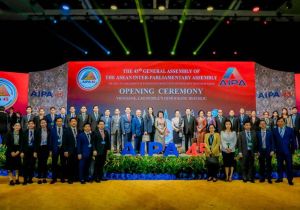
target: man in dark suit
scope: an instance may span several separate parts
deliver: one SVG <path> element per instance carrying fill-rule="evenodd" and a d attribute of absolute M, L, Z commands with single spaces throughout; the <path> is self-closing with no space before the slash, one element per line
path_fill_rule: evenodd
<path fill-rule="evenodd" d="M 78 120 L 77 118 L 75 106 L 70 106 L 69 110 L 69 114 L 67 114 L 67 119 L 68 125 L 70 123 L 70 119 L 75 118 Z"/>
<path fill-rule="evenodd" d="M 132 142 L 132 136 L 131 123 L 133 116 L 131 114 L 131 109 L 130 107 L 126 107 L 125 110 L 125 114 L 121 116 L 121 129 L 123 136 L 123 148 L 128 142 Z"/>
<path fill-rule="evenodd" d="M 63 122 L 62 118 L 58 117 L 57 116 L 55 125 L 51 130 L 51 144 L 50 153 L 52 156 L 52 179 L 51 184 L 53 184 L 57 182 L 57 178 L 59 175 L 62 183 L 66 182 L 65 181 L 66 167 L 66 160 L 64 156 L 64 150 L 63 145 L 65 145 L 64 141 L 66 141 L 66 132 L 65 128 L 62 127 Z M 58 160 L 59 156 L 60 158 L 61 167 L 59 169 L 58 164 Z"/>
<path fill-rule="evenodd" d="M 77 151 L 79 163 L 79 179 L 81 183 L 81 184 L 85 184 L 89 179 L 89 169 L 91 164 L 92 154 L 92 140 L 91 127 L 90 123 L 86 123 L 83 127 L 83 132 L 79 133 L 77 137 Z"/>
<path fill-rule="evenodd" d="M 245 114 L 245 110 L 244 108 L 240 108 L 240 114 L 237 119 L 238 119 L 238 132 L 240 132 L 244 130 L 244 122 L 246 122 L 250 121 L 249 118 L 249 116 Z"/>
<path fill-rule="evenodd" d="M 268 183 L 272 184 L 272 179 L 271 175 L 272 171 L 271 161 L 274 154 L 273 134 L 271 130 L 267 129 L 267 124 L 265 120 L 261 120 L 259 125 L 260 129 L 257 133 L 258 148 L 259 162 L 260 167 L 259 168 L 260 178 L 260 182 L 265 182 L 265 178 L 267 177 L 268 181 Z"/>
<path fill-rule="evenodd" d="M 144 124 L 143 119 L 141 115 L 142 115 L 141 110 L 137 109 L 139 110 L 136 110 L 136 115 L 132 120 L 132 139 L 134 142 L 134 147 L 135 151 L 140 152 L 141 143 L 142 141 L 142 137 L 144 133 Z"/>
<path fill-rule="evenodd" d="M 111 123 L 110 110 L 106 109 L 108 110 L 105 110 L 105 112 L 104 116 L 101 117 L 101 121 L 102 119 L 105 123 L 105 131 L 106 129 L 109 135 L 109 139 L 110 139 L 111 129 Z"/>
<path fill-rule="evenodd" d="M 8 123 L 8 116 L 6 112 L 5 113 L 5 108 L 6 107 L 2 106 L 0 108 L 0 145 L 3 144 L 5 144 L 5 141 L 6 135 L 8 131 L 9 124 Z"/>
<path fill-rule="evenodd" d="M 80 110 L 81 111 L 79 115 L 78 116 L 78 128 L 79 132 L 83 132 L 83 126 L 88 123 L 89 124 L 91 123 L 91 119 L 89 113 L 88 115 L 86 106 L 82 106 Z"/>
<path fill-rule="evenodd" d="M 66 163 L 68 182 L 70 184 L 72 184 L 75 179 L 77 179 L 78 171 L 78 167 L 77 148 L 77 139 L 78 133 L 77 124 L 77 120 L 76 118 L 72 118 L 71 120 L 70 118 L 70 124 L 68 128 L 66 130 L 66 141 L 64 141 L 64 146 L 63 144 L 64 151 L 64 155 L 67 160 Z"/>
<path fill-rule="evenodd" d="M 27 183 L 31 184 L 33 183 L 32 179 L 34 175 L 35 162 L 36 158 L 34 156 L 34 151 L 35 147 L 34 147 L 36 139 L 37 139 L 37 133 L 35 129 L 35 125 L 33 120 L 30 120 L 28 123 L 28 129 L 25 131 L 24 136 L 24 141 L 22 142 L 21 151 L 21 158 L 23 158 L 23 172 L 24 180 L 23 185 L 26 185 Z"/>
<path fill-rule="evenodd" d="M 40 108 L 38 112 L 38 113 L 39 114 L 34 117 L 35 127 L 37 129 L 41 128 L 40 127 L 40 122 L 42 119 L 46 119 L 45 112 L 46 111 L 42 108 Z M 47 120 L 46 121 L 47 123 Z"/>
<path fill-rule="evenodd" d="M 9 130 L 12 131 L 13 129 L 13 125 L 16 123 L 17 119 L 16 113 L 14 111 L 14 107 L 10 107 L 9 109 L 8 118 Z"/>
<path fill-rule="evenodd" d="M 34 120 L 34 115 L 32 113 L 32 108 L 31 106 L 27 106 L 26 109 L 26 115 L 22 117 L 21 121 L 22 131 L 25 132 L 28 128 L 28 123 L 30 120 Z"/>
<path fill-rule="evenodd" d="M 287 177 L 289 186 L 290 185 L 294 185 L 292 179 L 293 181 L 292 160 L 292 155 L 294 152 L 296 148 L 296 142 L 294 132 L 295 131 L 291 128 L 286 126 L 283 118 L 279 117 L 277 121 L 277 128 L 274 128 L 273 132 L 274 140 L 274 146 L 277 159 L 278 178 L 275 183 L 279 183 L 283 181 L 283 162 L 285 161 L 286 165 Z"/>
<path fill-rule="evenodd" d="M 122 149 L 121 134 L 122 136 L 121 129 L 121 125 L 120 121 L 121 121 L 120 111 L 119 109 L 115 109 L 115 113 L 112 117 L 111 124 L 111 135 L 112 147 L 111 149 L 115 152 L 120 152 Z"/>
<path fill-rule="evenodd" d="M 63 122 L 63 127 L 66 128 L 67 128 L 69 123 L 68 122 L 66 111 L 66 108 L 65 107 L 61 107 L 60 110 L 60 114 L 59 112 L 58 117 L 62 118 Z"/>
<path fill-rule="evenodd" d="M 109 136 L 107 130 L 105 130 L 105 122 L 101 119 L 98 124 L 98 128 L 95 132 L 94 130 L 93 141 L 93 155 L 95 158 L 95 163 L 94 178 L 96 182 L 104 181 L 103 175 L 103 171 L 107 155 L 108 149 L 109 151 L 111 146 L 110 143 Z"/>
<path fill-rule="evenodd" d="M 242 167 L 243 181 L 245 182 L 249 181 L 253 183 L 254 183 L 254 160 L 255 154 L 257 151 L 257 140 L 255 131 L 251 131 L 251 125 L 249 121 L 245 121 L 247 122 L 244 122 L 244 127 L 243 131 L 239 133 L 238 140 L 239 155 L 242 160 Z"/>
<path fill-rule="evenodd" d="M 269 115 L 269 113 L 270 112 L 267 111 L 263 112 L 263 118 L 262 116 L 261 120 L 264 120 L 266 124 L 266 129 L 268 130 L 272 130 L 272 120 Z"/>
<path fill-rule="evenodd" d="M 218 111 L 218 115 L 215 117 L 216 125 L 216 129 L 218 133 L 219 131 L 219 133 L 223 130 L 224 130 L 225 125 L 224 123 L 226 119 L 225 118 L 224 116 L 223 118 L 223 112 L 220 108 Z"/>
<path fill-rule="evenodd" d="M 191 141 L 194 136 L 195 129 L 196 125 L 196 121 L 194 116 L 191 115 L 191 109 L 189 108 L 188 107 L 185 111 L 186 115 L 183 116 L 184 124 L 184 128 L 183 128 L 185 139 L 185 151 L 189 151 L 188 150 L 189 145 L 192 145 L 192 143 Z"/>
<path fill-rule="evenodd" d="M 99 111 L 99 107 L 96 105 L 94 105 L 93 108 L 93 113 L 91 115 L 91 123 L 92 131 L 95 131 L 97 129 L 98 123 L 99 122 L 101 117 L 102 117 L 102 115 Z"/>
<path fill-rule="evenodd" d="M 50 107 L 50 113 L 46 115 L 46 117 L 48 129 L 51 129 L 55 127 L 55 123 L 58 116 L 56 114 L 56 108 L 54 107 Z"/>
<path fill-rule="evenodd" d="M 293 130 L 294 128 L 295 137 L 297 138 L 297 142 L 298 146 L 297 148 L 300 148 L 300 114 L 298 112 L 297 107 L 293 107 L 292 110 L 291 118 L 292 124 Z"/>
<path fill-rule="evenodd" d="M 232 125 L 232 130 L 236 132 L 237 133 L 238 133 L 239 127 L 239 122 L 238 118 L 235 117 L 235 115 L 234 110 L 230 110 L 229 113 L 229 117 L 228 115 L 227 120 L 230 120 Z"/>

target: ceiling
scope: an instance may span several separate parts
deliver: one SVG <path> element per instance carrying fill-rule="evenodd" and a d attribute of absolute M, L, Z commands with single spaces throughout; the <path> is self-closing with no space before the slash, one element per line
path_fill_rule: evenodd
<path fill-rule="evenodd" d="M 0 58 L 0 70 L 7 70 L 24 72 L 41 70 L 51 68 L 71 60 L 210 60 L 236 60 L 255 61 L 263 65 L 280 70 L 299 72 L 300 27 L 300 0 L 235 0 L 231 1 L 225 0 L 109 0 L 98 1 L 86 0 L 0 0 L 1 53 Z M 261 10 L 257 13 L 253 13 L 252 9 L 257 5 Z M 65 11 L 61 8 L 63 4 L 70 7 L 70 11 Z M 207 11 L 208 6 L 213 6 L 213 11 Z M 111 10 L 112 5 L 116 6 L 118 10 Z M 145 34 L 145 26 L 147 30 L 148 43 Z M 192 53 L 201 46 L 196 55 Z M 164 6 L 164 10 L 159 10 L 159 6 Z M 178 31 L 182 32 L 178 38 Z M 140 7 L 137 9 L 137 1 Z M 175 42 L 177 44 L 174 51 Z"/>

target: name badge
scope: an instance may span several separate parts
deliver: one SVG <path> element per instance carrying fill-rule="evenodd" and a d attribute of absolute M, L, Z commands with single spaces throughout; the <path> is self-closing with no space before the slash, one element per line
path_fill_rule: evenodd
<path fill-rule="evenodd" d="M 100 143 L 104 145 L 105 143 L 105 141 L 103 141 Z"/>
<path fill-rule="evenodd" d="M 87 146 L 90 148 L 93 146 L 90 144 Z"/>

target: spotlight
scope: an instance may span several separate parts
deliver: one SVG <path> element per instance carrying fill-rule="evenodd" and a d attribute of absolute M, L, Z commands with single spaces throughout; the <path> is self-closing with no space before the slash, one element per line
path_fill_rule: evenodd
<path fill-rule="evenodd" d="M 130 55 L 130 51 L 127 50 L 126 53 L 126 55 Z"/>
<path fill-rule="evenodd" d="M 106 54 L 109 55 L 112 53 L 110 51 L 106 51 Z"/>
<path fill-rule="evenodd" d="M 88 51 L 84 51 L 84 54 L 87 55 L 88 53 Z"/>
<path fill-rule="evenodd" d="M 53 19 L 52 22 L 53 24 L 57 24 L 59 22 L 55 19 Z"/>
<path fill-rule="evenodd" d="M 148 51 L 148 55 L 151 55 L 152 53 L 152 51 Z"/>
<path fill-rule="evenodd" d="M 194 50 L 193 55 L 197 55 L 197 52 L 195 51 Z"/>
<path fill-rule="evenodd" d="M 236 55 L 239 53 L 236 51 L 234 51 L 233 54 Z"/>
<path fill-rule="evenodd" d="M 216 51 L 213 51 L 212 54 L 215 55 L 216 55 Z"/>
<path fill-rule="evenodd" d="M 158 8 L 158 10 L 163 11 L 165 10 L 165 6 L 163 5 L 159 5 Z"/>
<path fill-rule="evenodd" d="M 98 22 L 100 24 L 104 23 L 103 22 L 102 19 L 99 19 Z"/>
<path fill-rule="evenodd" d="M 180 19 L 179 22 L 179 24 L 182 24 L 183 22 L 184 21 Z"/>
<path fill-rule="evenodd" d="M 254 13 L 258 13 L 260 11 L 260 7 L 259 6 L 255 6 L 254 8 L 253 6 L 252 12 Z"/>
<path fill-rule="evenodd" d="M 208 11 L 210 12 L 214 10 L 214 7 L 212 6 L 208 6 L 207 8 L 207 12 Z"/>
<path fill-rule="evenodd" d="M 110 9 L 113 10 L 117 10 L 118 9 L 117 5 L 111 5 Z"/>
<path fill-rule="evenodd" d="M 228 19 L 226 21 L 227 26 L 228 25 L 232 22 Z"/>
<path fill-rule="evenodd" d="M 286 3 L 286 9 L 291 9 L 293 5 L 292 4 L 291 0 L 288 0 Z"/>
<path fill-rule="evenodd" d="M 61 5 L 61 10 L 65 11 L 69 11 L 70 10 L 70 6 L 69 5 L 64 3 L 64 4 Z"/>
<path fill-rule="evenodd" d="M 171 51 L 170 53 L 171 55 L 175 55 L 175 51 Z"/>

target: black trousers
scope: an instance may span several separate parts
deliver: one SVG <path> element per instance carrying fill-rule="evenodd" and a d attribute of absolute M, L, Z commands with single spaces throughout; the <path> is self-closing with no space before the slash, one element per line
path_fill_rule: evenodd
<path fill-rule="evenodd" d="M 259 160 L 259 166 L 260 164 L 259 170 L 260 178 L 264 180 L 265 178 L 270 179 L 271 179 L 272 168 L 271 163 L 272 157 L 271 157 L 269 152 L 266 152 L 266 150 L 262 150 L 260 153 Z"/>
<path fill-rule="evenodd" d="M 57 180 L 58 176 L 61 179 L 65 179 L 66 177 L 66 158 L 65 158 L 63 153 L 62 148 L 58 148 L 58 149 L 57 153 L 52 154 L 52 178 L 53 180 Z M 60 157 L 60 167 L 58 164 L 58 160 Z"/>
<path fill-rule="evenodd" d="M 281 179 L 283 178 L 283 164 L 284 160 L 286 164 L 286 169 L 287 179 L 290 181 L 294 180 L 293 179 L 292 162 L 292 154 L 289 154 L 277 153 L 277 162 L 278 174 L 278 178 Z"/>
<path fill-rule="evenodd" d="M 96 156 L 95 161 L 94 179 L 102 179 L 103 177 L 103 171 L 106 159 L 106 153 L 101 155 Z"/>
<path fill-rule="evenodd" d="M 297 143 L 296 141 L 297 145 L 297 149 L 300 149 L 300 134 L 298 130 L 294 129 L 295 136 L 297 140 L 296 139 Z"/>
<path fill-rule="evenodd" d="M 186 134 L 185 135 L 185 151 L 188 151 L 189 142 L 191 146 L 191 141 L 193 137 L 193 135 L 194 134 L 188 133 Z"/>
<path fill-rule="evenodd" d="M 34 158 L 33 153 L 34 152 L 33 148 L 29 148 L 27 152 L 24 153 L 23 166 L 23 170 L 24 182 L 26 182 L 32 179 L 34 175 L 35 163 L 36 159 Z"/>
<path fill-rule="evenodd" d="M 248 150 L 246 155 L 243 154 L 242 165 L 242 171 L 243 179 L 248 180 L 253 180 L 254 178 L 254 155 L 252 151 L 250 150 Z"/>
<path fill-rule="evenodd" d="M 39 151 L 37 155 L 38 155 L 38 177 L 39 179 L 43 178 L 43 179 L 47 178 L 48 169 L 47 166 L 47 162 L 49 154 L 49 150 L 47 145 L 43 145 L 45 146 L 40 146 Z"/>
<path fill-rule="evenodd" d="M 75 181 L 79 179 L 78 175 L 78 171 L 79 163 L 77 154 L 76 149 L 71 153 L 69 153 L 69 155 L 67 159 L 67 163 L 66 167 L 67 169 L 67 176 L 69 181 Z"/>

